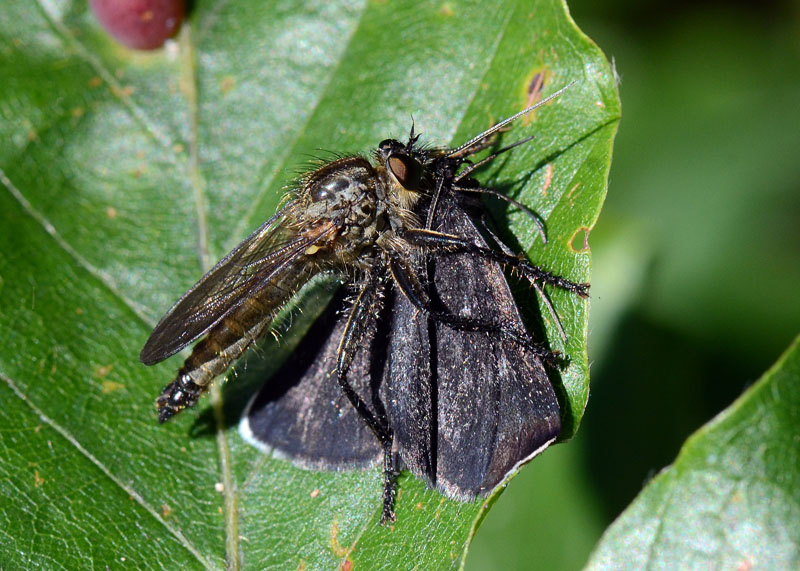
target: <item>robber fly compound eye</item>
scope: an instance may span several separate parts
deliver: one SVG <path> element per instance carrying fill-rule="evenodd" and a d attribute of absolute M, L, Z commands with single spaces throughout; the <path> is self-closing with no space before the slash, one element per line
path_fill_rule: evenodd
<path fill-rule="evenodd" d="M 418 190 L 421 182 L 423 168 L 419 161 L 403 153 L 393 153 L 387 158 L 386 165 L 388 169 L 402 187 L 408 190 Z"/>

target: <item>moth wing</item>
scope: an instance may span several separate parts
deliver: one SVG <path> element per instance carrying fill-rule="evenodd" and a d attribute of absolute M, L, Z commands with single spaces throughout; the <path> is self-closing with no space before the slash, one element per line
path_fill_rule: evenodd
<path fill-rule="evenodd" d="M 400 457 L 404 466 L 417 476 L 425 479 L 431 487 L 435 486 L 437 461 L 436 446 L 438 420 L 435 391 L 437 382 L 433 375 L 436 358 L 431 352 L 437 347 L 432 341 L 436 335 L 432 324 L 411 304 L 397 288 L 393 288 L 389 298 L 394 310 L 387 316 L 388 324 L 387 338 L 388 352 L 380 394 Z"/>
<path fill-rule="evenodd" d="M 263 450 L 287 459 L 304 468 L 333 470 L 371 466 L 381 458 L 381 449 L 376 438 L 339 388 L 335 372 L 338 348 L 347 318 L 347 314 L 336 315 L 345 304 L 340 294 L 315 322 L 298 347 L 277 373 L 265 383 L 246 408 L 240 423 L 240 431 L 245 440 Z M 371 391 L 369 352 L 361 350 L 356 355 L 348 373 L 348 380 L 356 391 L 369 403 Z"/>
<path fill-rule="evenodd" d="M 395 308 L 392 319 L 389 359 L 384 380 L 384 400 L 402 459 L 412 472 L 428 481 L 450 497 L 466 499 L 490 492 L 518 465 L 528 460 L 556 439 L 560 430 L 560 413 L 557 397 L 540 359 L 525 348 L 497 334 L 456 330 L 426 318 L 401 294 L 395 293 Z M 442 255 L 433 254 L 432 296 L 452 314 L 494 321 L 501 319 L 521 334 L 528 335 L 502 270 L 497 263 L 464 254 Z M 450 197 L 443 197 L 437 217 L 441 231 L 459 236 L 485 248 L 486 243 L 465 211 Z"/>
<path fill-rule="evenodd" d="M 291 238 L 285 228 L 284 209 L 267 221 L 219 262 L 176 302 L 155 327 L 140 354 L 140 360 L 147 365 L 154 364 L 173 355 L 204 334 L 237 307 L 246 299 L 258 291 L 278 272 L 286 268 L 296 256 L 307 248 L 313 238 L 303 237 Z"/>

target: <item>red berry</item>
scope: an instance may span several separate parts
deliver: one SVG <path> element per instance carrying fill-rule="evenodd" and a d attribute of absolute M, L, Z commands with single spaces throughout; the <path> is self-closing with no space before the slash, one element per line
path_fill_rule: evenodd
<path fill-rule="evenodd" d="M 177 33 L 184 16 L 184 0 L 90 0 L 89 4 L 96 17 L 106 31 L 119 42 L 131 48 L 147 50 L 161 47 L 165 41 Z"/>

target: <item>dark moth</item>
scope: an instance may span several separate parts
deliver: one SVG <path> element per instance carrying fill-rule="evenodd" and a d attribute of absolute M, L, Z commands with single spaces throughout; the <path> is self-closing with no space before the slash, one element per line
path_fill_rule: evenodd
<path fill-rule="evenodd" d="M 454 149 L 423 148 L 413 130 L 406 143 L 385 139 L 370 160 L 356 155 L 336 159 L 305 175 L 291 192 L 284 207 L 223 259 L 170 309 L 151 335 L 139 357 L 146 364 L 156 363 L 203 337 L 157 401 L 160 422 L 194 404 L 216 376 L 222 374 L 252 343 L 269 331 L 277 312 L 316 274 L 333 273 L 346 285 L 290 358 L 250 402 L 240 426 L 246 440 L 307 468 L 342 469 L 383 463 L 384 493 L 382 521 L 392 520 L 396 474 L 403 466 L 447 495 L 464 501 L 491 491 L 518 465 L 528 460 L 556 439 L 560 429 L 559 404 L 545 368 L 557 365 L 557 356 L 528 333 L 503 273 L 504 266 L 538 289 L 549 284 L 585 297 L 589 288 L 550 273 L 511 253 L 484 229 L 480 195 L 489 193 L 514 202 L 470 178 L 471 171 L 512 147 L 505 147 L 473 165 L 467 158 L 492 145 L 494 132 L 561 93 L 564 89 Z"/>

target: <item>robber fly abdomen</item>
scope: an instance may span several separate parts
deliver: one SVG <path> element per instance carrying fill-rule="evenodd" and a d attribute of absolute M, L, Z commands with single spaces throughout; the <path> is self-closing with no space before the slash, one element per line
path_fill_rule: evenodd
<path fill-rule="evenodd" d="M 280 282 L 274 282 L 258 295 L 245 299 L 239 308 L 212 328 L 204 339 L 197 343 L 179 371 L 174 381 L 166 387 L 156 401 L 160 421 L 163 422 L 184 408 L 193 406 L 208 387 L 212 380 L 223 373 L 247 350 L 250 345 L 265 334 L 278 311 L 288 300 L 292 293 L 301 287 L 308 278 L 304 272 L 293 271 L 288 275 L 280 275 Z"/>

